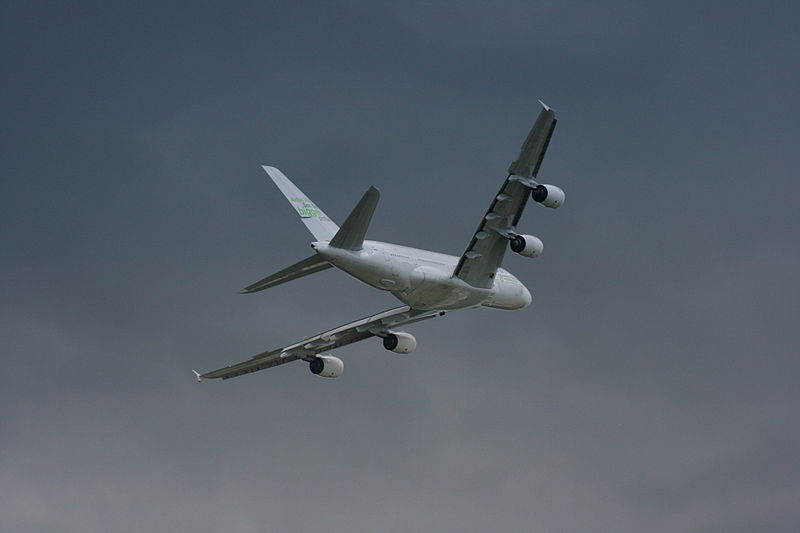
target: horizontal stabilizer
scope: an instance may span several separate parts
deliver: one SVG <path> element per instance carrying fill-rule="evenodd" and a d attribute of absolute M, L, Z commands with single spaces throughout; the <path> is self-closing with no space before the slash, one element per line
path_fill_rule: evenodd
<path fill-rule="evenodd" d="M 248 294 L 256 292 L 308 275 L 330 268 L 332 265 L 316 254 L 282 270 L 242 289 L 239 293 L 244 294 Z"/>
<path fill-rule="evenodd" d="M 370 187 L 347 218 L 339 230 L 330 242 L 330 246 L 348 250 L 360 250 L 362 246 L 369 225 L 380 197 L 379 191 L 374 187 Z"/>

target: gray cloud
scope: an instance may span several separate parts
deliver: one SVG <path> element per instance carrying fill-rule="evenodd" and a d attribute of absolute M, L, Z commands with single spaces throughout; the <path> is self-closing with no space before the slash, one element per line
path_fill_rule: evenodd
<path fill-rule="evenodd" d="M 5 370 L 0 377 L 0 512 L 13 531 L 484 531 L 796 531 L 798 526 L 795 416 L 797 363 L 793 328 L 800 316 L 796 141 L 798 137 L 795 7 L 778 2 L 759 9 L 725 3 L 579 6 L 556 3 L 458 4 L 324 3 L 138 6 L 6 4 L 0 19 L 4 75 L 0 231 L 3 243 L 1 318 Z M 308 254 L 306 231 L 258 167 L 276 164 L 338 221 L 372 183 L 384 194 L 369 237 L 460 254 L 537 112 L 537 97 L 554 107 L 561 118 L 541 174 L 568 190 L 567 203 L 556 212 L 529 208 L 521 225 L 545 240 L 547 252 L 534 262 L 508 256 L 506 263 L 534 292 L 534 306 L 517 313 L 469 311 L 413 326 L 421 348 L 410 357 L 392 356 L 370 341 L 341 350 L 348 369 L 339 381 L 316 380 L 303 365 L 291 365 L 222 383 L 193 383 L 190 368 L 211 369 L 396 303 L 333 270 L 248 298 L 234 291 Z"/>

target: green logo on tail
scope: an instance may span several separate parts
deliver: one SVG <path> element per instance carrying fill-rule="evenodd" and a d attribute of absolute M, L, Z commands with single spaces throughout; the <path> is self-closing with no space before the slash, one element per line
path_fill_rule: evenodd
<path fill-rule="evenodd" d="M 305 198 L 298 198 L 294 197 L 290 199 L 296 210 L 302 218 L 318 218 L 322 213 L 320 209 L 312 202 Z"/>

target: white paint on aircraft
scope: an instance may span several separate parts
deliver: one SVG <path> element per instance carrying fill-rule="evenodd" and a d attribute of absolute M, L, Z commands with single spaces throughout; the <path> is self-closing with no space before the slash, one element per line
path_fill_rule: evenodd
<path fill-rule="evenodd" d="M 199 381 L 206 378 L 230 378 L 301 359 L 308 362 L 312 373 L 325 377 L 338 377 L 344 369 L 342 359 L 322 353 L 374 336 L 383 338 L 383 347 L 397 353 L 411 353 L 418 344 L 413 336 L 396 328 L 442 315 L 451 310 L 481 307 L 515 310 L 527 307 L 532 299 L 530 292 L 516 277 L 500 266 L 507 247 L 524 257 L 537 257 L 543 250 L 542 241 L 535 236 L 517 233 L 516 228 L 528 199 L 550 208 L 556 208 L 563 204 L 565 196 L 561 188 L 534 181 L 556 123 L 554 111 L 542 103 L 543 107 L 516 160 L 510 166 L 508 176 L 495 196 L 466 249 L 460 257 L 364 238 L 379 198 L 378 190 L 370 187 L 340 228 L 277 168 L 264 165 L 265 171 L 293 206 L 315 239 L 311 245 L 315 254 L 239 291 L 246 294 L 257 292 L 329 268 L 334 267 L 377 289 L 390 292 L 405 305 L 357 320 L 290 345 L 258 354 L 243 362 L 202 374 L 193 371 Z"/>

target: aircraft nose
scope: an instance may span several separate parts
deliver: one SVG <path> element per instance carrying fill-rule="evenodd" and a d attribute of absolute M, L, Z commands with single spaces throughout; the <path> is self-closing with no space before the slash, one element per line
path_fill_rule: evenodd
<path fill-rule="evenodd" d="M 532 301 L 532 296 L 530 292 L 527 288 L 523 286 L 523 291 L 521 296 L 522 300 L 522 306 L 520 307 L 526 307 L 530 305 Z"/>

